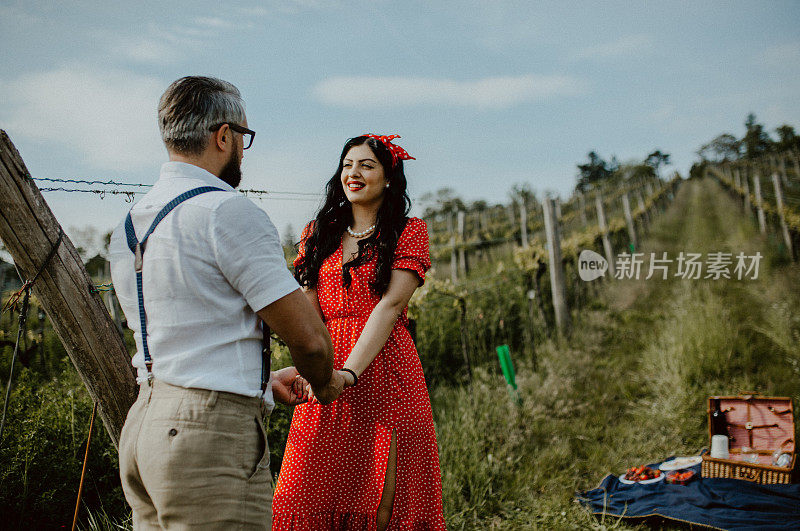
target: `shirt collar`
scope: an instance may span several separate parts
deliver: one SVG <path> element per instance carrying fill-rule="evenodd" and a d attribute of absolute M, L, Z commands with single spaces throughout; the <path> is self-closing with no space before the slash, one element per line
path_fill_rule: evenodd
<path fill-rule="evenodd" d="M 161 166 L 160 179 L 181 178 L 197 179 L 203 181 L 206 185 L 214 186 L 229 191 L 236 191 L 230 185 L 204 169 L 192 164 L 176 161 L 168 161 Z"/>

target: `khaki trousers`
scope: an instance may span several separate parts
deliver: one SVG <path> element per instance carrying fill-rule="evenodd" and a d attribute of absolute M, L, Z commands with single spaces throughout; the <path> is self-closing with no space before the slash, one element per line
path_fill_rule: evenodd
<path fill-rule="evenodd" d="M 133 511 L 133 526 L 135 530 L 176 529 L 216 529 L 267 530 L 271 528 L 272 481 L 269 465 L 269 451 L 262 416 L 262 399 L 222 392 L 176 387 L 157 380 L 141 385 L 138 397 L 129 412 L 121 433 L 119 447 L 120 475 L 125 496 Z"/>

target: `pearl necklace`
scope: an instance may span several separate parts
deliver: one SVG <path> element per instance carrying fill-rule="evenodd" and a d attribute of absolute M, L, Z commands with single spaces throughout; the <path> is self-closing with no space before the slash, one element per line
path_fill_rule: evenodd
<path fill-rule="evenodd" d="M 347 230 L 347 231 L 352 237 L 360 238 L 370 234 L 376 227 L 375 223 L 369 227 L 363 231 L 359 232 L 354 232 L 348 225 Z"/>

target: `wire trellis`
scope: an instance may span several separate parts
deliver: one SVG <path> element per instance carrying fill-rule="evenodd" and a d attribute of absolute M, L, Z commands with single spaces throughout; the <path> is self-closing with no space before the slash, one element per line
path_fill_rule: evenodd
<path fill-rule="evenodd" d="M 34 177 L 34 181 L 69 184 L 77 184 L 89 186 L 104 186 L 113 188 L 81 188 L 57 186 L 38 188 L 42 192 L 90 193 L 98 195 L 104 200 L 106 194 L 113 195 L 124 195 L 127 202 L 132 202 L 135 196 L 146 191 L 141 188 L 151 188 L 153 184 L 137 183 L 130 183 L 112 180 L 68 179 L 40 177 Z M 286 200 L 293 201 L 319 201 L 323 194 L 312 192 L 254 189 L 244 189 L 238 191 L 246 196 L 255 196 L 260 199 Z M 134 190 L 124 189 L 127 187 L 140 189 Z"/>

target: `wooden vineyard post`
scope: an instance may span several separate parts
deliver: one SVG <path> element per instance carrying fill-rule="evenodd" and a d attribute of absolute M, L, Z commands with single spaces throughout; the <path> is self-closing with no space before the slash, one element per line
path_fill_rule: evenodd
<path fill-rule="evenodd" d="M 788 177 L 786 167 L 786 157 L 782 155 L 780 157 L 780 166 L 781 178 L 784 186 L 788 186 Z"/>
<path fill-rule="evenodd" d="M 459 248 L 458 250 L 459 268 L 459 273 L 462 278 L 466 278 L 466 276 L 468 269 L 465 246 L 465 240 L 464 236 L 465 230 L 465 211 L 458 211 L 457 216 L 457 224 Z"/>
<path fill-rule="evenodd" d="M 535 351 L 535 334 L 534 336 L 536 310 L 535 306 L 536 292 L 534 289 L 534 278 L 535 273 L 529 273 L 525 275 L 525 281 L 526 295 L 528 302 L 528 322 L 525 328 L 525 335 L 526 343 L 529 344 L 534 352 L 534 370 L 536 370 Z"/>
<path fill-rule="evenodd" d="M 763 201 L 761 193 L 760 178 L 758 171 L 756 171 L 753 178 L 756 198 L 757 216 L 760 230 L 761 234 L 766 234 L 766 227 L 765 216 L 763 208 Z"/>
<path fill-rule="evenodd" d="M 557 221 L 560 223 L 562 219 L 561 204 L 561 202 L 559 198 L 555 198 L 554 201 L 554 209 L 556 216 Z"/>
<path fill-rule="evenodd" d="M 581 219 L 582 227 L 587 227 L 588 223 L 586 212 L 586 204 L 584 194 L 578 190 L 578 194 L 580 205 L 580 215 Z"/>
<path fill-rule="evenodd" d="M 792 156 L 795 175 L 795 179 L 800 180 L 800 158 L 797 154 L 793 154 Z"/>
<path fill-rule="evenodd" d="M 778 173 L 772 173 L 772 179 L 776 198 L 777 208 L 782 234 L 786 245 L 789 256 L 793 258 L 794 257 L 791 236 L 788 229 L 785 218 L 781 183 Z"/>
<path fill-rule="evenodd" d="M 552 298 L 554 309 L 556 325 L 560 334 L 568 335 L 570 324 L 569 312 L 566 302 L 566 290 L 560 242 L 559 227 L 552 198 L 545 198 L 543 202 L 543 211 L 548 250 Z"/>
<path fill-rule="evenodd" d="M 746 167 L 743 173 L 744 197 L 744 210 L 749 219 L 751 212 L 750 185 L 749 187 L 749 174 L 748 167 Z"/>
<path fill-rule="evenodd" d="M 121 322 L 121 313 L 118 307 L 118 303 L 111 289 L 110 289 L 106 291 L 105 290 L 103 298 L 107 308 L 117 329 L 120 334 L 123 334 L 123 328 Z M 110 262 L 106 261 L 104 265 L 104 279 L 106 279 L 110 282 L 111 277 L 110 270 Z"/>
<path fill-rule="evenodd" d="M 737 194 L 742 203 L 742 208 L 744 208 L 746 202 L 744 196 L 744 183 L 747 179 L 747 170 L 737 167 L 736 170 L 736 186 L 738 186 Z"/>
<path fill-rule="evenodd" d="M 480 230 L 479 239 L 482 244 L 484 243 L 488 230 L 487 211 L 480 211 L 478 214 L 478 218 Z M 493 259 L 492 248 L 490 245 L 484 246 L 482 245 L 482 249 L 481 255 L 484 263 L 488 263 Z"/>
<path fill-rule="evenodd" d="M 450 239 L 451 255 L 450 266 L 451 282 L 456 283 L 458 279 L 458 274 L 457 267 L 458 269 L 456 246 L 457 248 L 457 242 L 453 227 L 453 219 L 452 212 L 448 214 L 447 221 L 448 233 L 450 233 Z"/>
<path fill-rule="evenodd" d="M 545 331 L 546 337 L 551 337 L 551 327 L 549 323 L 547 314 L 545 310 L 541 287 L 541 278 L 544 274 L 547 267 L 540 262 L 540 267 L 537 268 L 536 274 L 534 277 L 534 289 L 537 302 L 537 306 Z"/>
<path fill-rule="evenodd" d="M 513 228 L 516 223 L 516 218 L 514 210 L 513 201 L 506 206 L 506 210 L 508 217 L 509 221 L 509 225 L 513 231 Z"/>
<path fill-rule="evenodd" d="M 622 196 L 623 205 L 626 222 L 631 244 L 633 245 L 633 249 L 636 250 L 639 248 L 631 211 L 629 197 L 626 191 Z"/>
<path fill-rule="evenodd" d="M 521 240 L 521 244 L 523 248 L 527 248 L 529 244 L 528 240 L 527 221 L 527 211 L 526 202 L 523 196 L 520 201 L 520 218 Z"/>
<path fill-rule="evenodd" d="M 612 247 L 608 236 L 608 232 L 605 217 L 601 193 L 598 193 L 595 199 L 599 226 L 602 236 L 604 250 L 609 269 L 609 278 L 615 278 L 615 265 Z"/>
<path fill-rule="evenodd" d="M 451 254 L 450 266 L 451 280 L 455 284 L 458 280 L 458 265 L 456 249 L 457 245 L 456 237 L 453 233 L 450 238 Z"/>
<path fill-rule="evenodd" d="M 641 214 L 642 218 L 642 223 L 645 228 L 649 225 L 649 219 L 648 214 L 646 210 L 644 200 L 642 196 L 641 191 L 637 191 L 637 202 L 639 210 L 643 213 Z"/>
<path fill-rule="evenodd" d="M 93 283 L 71 241 L 65 235 L 54 255 L 33 286 L 33 291 L 40 302 L 93 400 L 99 405 L 99 412 L 112 441 L 116 445 L 129 408 L 135 399 L 137 391 L 134 373 L 125 345 L 99 294 L 90 292 Z M 43 263 L 58 239 L 61 227 L 30 176 L 21 157 L 5 132 L 0 129 L 0 236 L 24 278 L 32 279 Z"/>
<path fill-rule="evenodd" d="M 462 349 L 462 353 L 467 369 L 470 383 L 472 382 L 473 376 L 468 346 L 467 317 L 467 306 L 466 299 L 460 296 L 458 300 L 460 312 L 460 340 Z"/>

